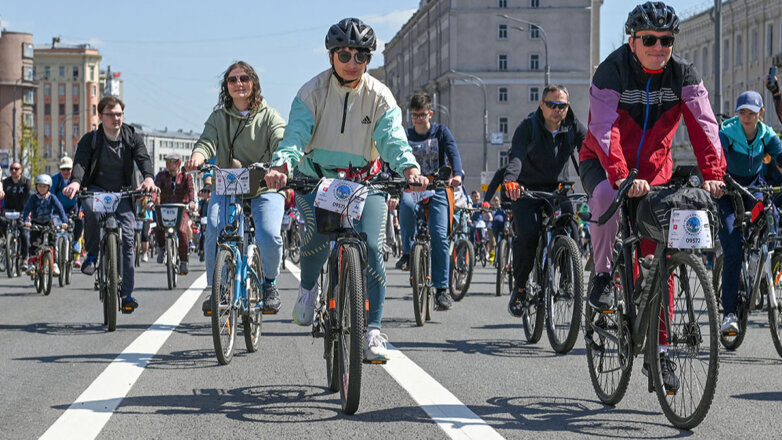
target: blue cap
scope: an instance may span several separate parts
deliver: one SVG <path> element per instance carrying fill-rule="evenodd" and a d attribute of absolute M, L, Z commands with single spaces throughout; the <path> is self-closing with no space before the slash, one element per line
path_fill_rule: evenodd
<path fill-rule="evenodd" d="M 736 109 L 736 113 L 740 110 L 745 108 L 750 110 L 755 113 L 759 113 L 762 108 L 764 107 L 762 97 L 758 92 L 750 90 L 740 94 L 737 100 Z"/>

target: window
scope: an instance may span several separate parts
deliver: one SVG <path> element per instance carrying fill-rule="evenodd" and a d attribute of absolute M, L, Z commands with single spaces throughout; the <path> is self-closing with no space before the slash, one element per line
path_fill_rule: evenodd
<path fill-rule="evenodd" d="M 722 69 L 727 71 L 730 64 L 729 60 L 730 54 L 730 49 L 729 51 L 730 46 L 729 39 L 725 39 L 723 45 L 723 50 Z"/>
<path fill-rule="evenodd" d="M 529 60 L 529 69 L 532 70 L 538 70 L 540 69 L 539 54 L 531 54 Z"/>
<path fill-rule="evenodd" d="M 498 154 L 498 168 L 502 168 L 508 165 L 509 159 L 508 151 L 504 151 L 499 151 Z"/>
<path fill-rule="evenodd" d="M 96 105 L 92 105 L 92 115 L 95 116 L 97 115 L 97 109 Z"/>
<path fill-rule="evenodd" d="M 33 124 L 33 114 L 31 113 L 25 113 L 24 116 L 24 126 L 31 129 L 34 129 Z"/>
<path fill-rule="evenodd" d="M 738 34 L 735 38 L 734 51 L 734 66 L 741 66 L 742 64 L 743 53 L 742 52 L 742 36 Z"/>
<path fill-rule="evenodd" d="M 539 88 L 537 87 L 530 87 L 529 92 L 529 101 L 532 102 L 537 102 L 540 100 L 539 95 Z"/>
<path fill-rule="evenodd" d="M 498 0 L 498 8 L 507 8 L 507 0 Z"/>
<path fill-rule="evenodd" d="M 74 80 L 78 79 L 79 75 L 79 67 L 77 66 L 73 66 L 73 78 Z"/>
<path fill-rule="evenodd" d="M 60 103 L 58 107 L 58 111 L 60 116 L 66 115 L 65 114 L 65 105 L 64 103 Z"/>
<path fill-rule="evenodd" d="M 50 115 L 51 113 L 51 104 L 49 103 L 45 103 L 44 106 L 44 114 L 46 115 Z"/>
<path fill-rule="evenodd" d="M 64 84 L 60 84 L 58 88 L 58 92 L 59 96 L 65 96 L 65 86 Z"/>
<path fill-rule="evenodd" d="M 73 86 L 72 95 L 74 99 L 77 99 L 79 96 L 79 86 L 78 84 L 74 84 Z"/>
<path fill-rule="evenodd" d="M 59 76 L 60 78 L 64 78 L 65 76 L 65 66 L 59 66 Z"/>
<path fill-rule="evenodd" d="M 540 7 L 540 1 L 538 0 L 530 0 L 530 7 L 532 8 L 536 8 Z"/>
<path fill-rule="evenodd" d="M 500 117 L 498 122 L 499 124 L 499 131 L 505 134 L 506 136 L 508 133 L 508 118 L 506 117 Z"/>
<path fill-rule="evenodd" d="M 25 66 L 23 69 L 23 77 L 25 81 L 34 81 L 34 70 L 32 66 Z"/>
<path fill-rule="evenodd" d="M 79 104 L 73 104 L 73 109 L 72 107 L 73 113 L 73 115 L 78 115 L 79 113 Z"/>
<path fill-rule="evenodd" d="M 766 28 L 766 44 L 765 57 L 769 57 L 773 56 L 773 24 L 769 23 Z"/>
<path fill-rule="evenodd" d="M 94 98 L 97 94 L 97 89 L 96 85 L 92 85 L 92 95 Z"/>
<path fill-rule="evenodd" d="M 44 77 L 45 79 L 49 79 L 51 75 L 51 67 L 49 66 L 45 66 Z"/>
<path fill-rule="evenodd" d="M 30 105 L 34 104 L 35 96 L 35 91 L 33 90 L 26 90 L 23 96 L 23 100 L 24 104 L 28 104 Z"/>
<path fill-rule="evenodd" d="M 534 25 L 530 25 L 529 30 L 529 38 L 534 40 L 536 39 L 540 39 L 540 29 L 538 26 Z"/>
<path fill-rule="evenodd" d="M 47 84 L 44 85 L 44 95 L 46 96 L 50 96 L 51 94 L 51 85 L 47 83 Z"/>
<path fill-rule="evenodd" d="M 44 149 L 44 157 L 49 158 L 51 157 L 51 145 L 49 144 L 45 144 Z"/>
<path fill-rule="evenodd" d="M 94 76 L 95 72 L 95 66 L 90 66 L 90 81 L 94 81 L 95 80 Z M 93 95 L 94 97 L 94 94 Z"/>
<path fill-rule="evenodd" d="M 74 123 L 73 126 L 73 137 L 78 137 L 79 135 L 80 130 L 79 129 L 79 125 L 78 123 Z"/>
<path fill-rule="evenodd" d="M 65 125 L 64 123 L 60 123 L 59 126 L 59 135 L 60 137 L 64 137 L 65 135 Z"/>
<path fill-rule="evenodd" d="M 28 43 L 24 43 L 23 46 L 23 57 L 26 58 L 33 58 L 34 56 L 34 48 L 33 44 Z"/>
<path fill-rule="evenodd" d="M 49 137 L 51 134 L 51 127 L 49 122 L 45 123 L 44 130 L 45 137 Z"/>
<path fill-rule="evenodd" d="M 507 54 L 502 54 L 498 55 L 498 70 L 502 71 L 506 71 L 508 68 L 508 58 Z"/>
<path fill-rule="evenodd" d="M 508 100 L 508 89 L 505 87 L 500 87 L 498 90 L 498 101 L 501 102 L 507 102 Z"/>
<path fill-rule="evenodd" d="M 750 62 L 754 62 L 758 60 L 758 43 L 759 33 L 757 28 L 755 28 L 750 31 L 750 43 L 749 52 Z"/>
<path fill-rule="evenodd" d="M 708 52 L 709 48 L 708 44 L 702 48 L 702 67 L 703 65 L 702 72 L 702 76 L 704 76 L 710 71 L 710 67 L 708 63 Z"/>
<path fill-rule="evenodd" d="M 508 28 L 506 24 L 499 24 L 498 27 L 498 39 L 507 39 L 508 37 Z"/>

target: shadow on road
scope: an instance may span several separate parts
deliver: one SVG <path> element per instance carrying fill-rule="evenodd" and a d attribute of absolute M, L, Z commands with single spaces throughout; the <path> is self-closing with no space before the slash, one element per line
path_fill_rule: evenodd
<path fill-rule="evenodd" d="M 750 400 L 765 401 L 782 401 L 782 391 L 777 391 L 775 392 L 767 392 L 751 393 L 735 395 L 729 397 L 740 399 Z"/>

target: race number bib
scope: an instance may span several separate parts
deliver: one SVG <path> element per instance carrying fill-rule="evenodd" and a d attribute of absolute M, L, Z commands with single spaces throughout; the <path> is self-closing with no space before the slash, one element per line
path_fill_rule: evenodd
<path fill-rule="evenodd" d="M 237 195 L 248 194 L 250 191 L 250 172 L 245 168 L 239 168 L 237 169 L 224 169 L 216 170 L 215 187 L 216 194 L 221 195 Z"/>
<path fill-rule="evenodd" d="M 668 247 L 675 249 L 697 249 L 712 248 L 713 244 L 709 217 L 707 211 L 697 210 L 673 210 L 670 219 L 668 239 Z"/>
<path fill-rule="evenodd" d="M 98 213 L 111 213 L 115 212 L 120 201 L 120 195 L 116 193 L 95 193 L 93 196 L 93 212 Z"/>
<path fill-rule="evenodd" d="M 139 230 L 143 229 L 143 221 L 136 221 L 136 227 L 135 229 Z"/>
<path fill-rule="evenodd" d="M 474 223 L 474 227 L 478 229 L 482 229 L 486 227 L 486 223 L 482 220 L 479 220 Z"/>
<path fill-rule="evenodd" d="M 323 179 L 319 185 L 315 199 L 314 206 L 329 211 L 347 215 L 354 220 L 360 220 L 363 210 L 368 189 L 363 184 L 339 179 Z"/>

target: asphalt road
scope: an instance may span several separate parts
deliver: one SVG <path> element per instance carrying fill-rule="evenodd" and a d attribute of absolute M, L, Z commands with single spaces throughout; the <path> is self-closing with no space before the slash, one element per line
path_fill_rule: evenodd
<path fill-rule="evenodd" d="M 596 398 L 589 379 L 582 337 L 569 355 L 555 355 L 544 336 L 538 345 L 525 345 L 520 321 L 507 314 L 507 297 L 494 297 L 494 270 L 478 268 L 469 294 L 449 312 L 439 312 L 423 328 L 415 327 L 408 275 L 389 267 L 383 331 L 398 350 L 388 367 L 364 366 L 361 406 L 353 417 L 341 414 L 338 394 L 327 391 L 321 340 L 312 340 L 308 328 L 296 326 L 290 316 L 298 289 L 297 279 L 288 271 L 278 278 L 284 308 L 278 315 L 265 316 L 260 352 L 247 353 L 240 333 L 235 357 L 228 366 L 219 366 L 213 351 L 210 321 L 201 314 L 202 289 L 194 286 L 204 285 L 202 263 L 193 263 L 190 275 L 180 278 L 179 289 L 166 290 L 164 268 L 149 261 L 137 270 L 135 295 L 141 306 L 133 315 L 119 315 L 117 332 L 109 333 L 103 328 L 101 307 L 90 277 L 76 273 L 72 286 L 55 287 L 49 297 L 36 294 L 29 277 L 0 280 L 0 438 L 19 439 L 38 438 L 48 431 L 55 438 L 146 439 L 251 437 L 267 439 L 377 438 L 487 438 L 492 434 L 510 439 L 551 437 L 560 438 L 609 437 L 657 438 L 680 437 L 719 438 L 777 437 L 782 389 L 781 361 L 772 345 L 765 312 L 754 314 L 745 344 L 736 353 L 721 352 L 720 374 L 713 406 L 705 421 L 692 432 L 674 429 L 662 414 L 654 394 L 649 394 L 637 361 L 627 396 L 615 408 L 602 405 Z M 468 421 L 437 420 L 437 411 L 462 411 Z"/>

